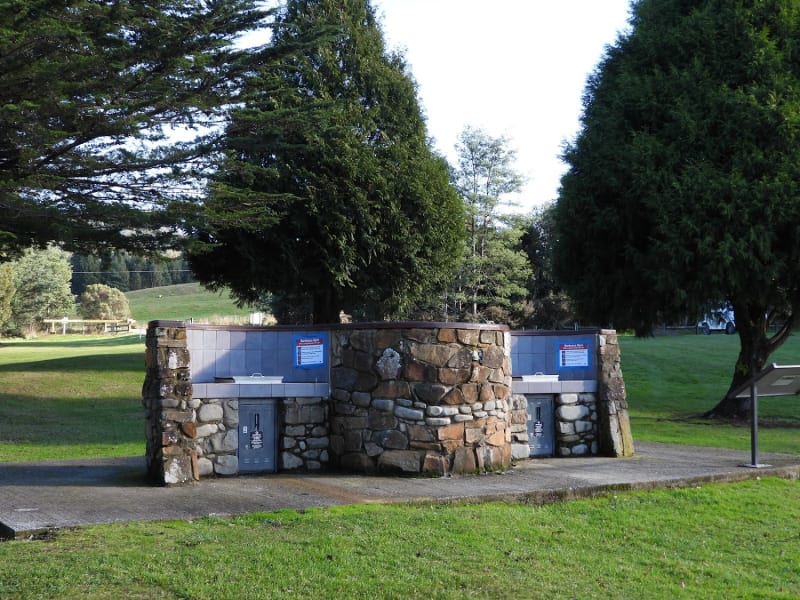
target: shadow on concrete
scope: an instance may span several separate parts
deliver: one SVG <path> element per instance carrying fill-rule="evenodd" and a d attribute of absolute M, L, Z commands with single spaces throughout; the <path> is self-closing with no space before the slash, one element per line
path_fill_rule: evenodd
<path fill-rule="evenodd" d="M 21 485 L 28 487 L 78 486 L 99 487 L 154 487 L 146 477 L 145 457 L 126 457 L 126 458 L 77 461 L 55 461 L 20 463 L 0 463 L 0 486 Z"/>

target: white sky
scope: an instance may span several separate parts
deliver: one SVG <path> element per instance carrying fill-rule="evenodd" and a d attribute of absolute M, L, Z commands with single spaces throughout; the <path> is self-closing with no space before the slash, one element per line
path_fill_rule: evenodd
<path fill-rule="evenodd" d="M 506 136 L 517 153 L 516 169 L 529 179 L 518 201 L 526 209 L 556 198 L 560 178 L 566 168 L 559 158 L 564 142 L 572 140 L 578 130 L 586 79 L 600 60 L 606 46 L 615 42 L 618 33 L 627 27 L 629 0 L 425 0 L 373 0 L 389 47 L 403 50 L 418 85 L 420 102 L 427 116 L 429 133 L 435 140 L 437 148 L 455 165 L 454 145 L 466 125 L 484 129 L 491 137 Z"/>

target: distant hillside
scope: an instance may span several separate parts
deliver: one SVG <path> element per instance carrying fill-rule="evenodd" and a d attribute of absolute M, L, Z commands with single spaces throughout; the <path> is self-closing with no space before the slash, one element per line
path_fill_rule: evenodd
<path fill-rule="evenodd" d="M 130 305 L 132 316 L 140 327 L 144 327 L 148 321 L 160 319 L 185 320 L 192 318 L 195 322 L 246 322 L 251 309 L 237 307 L 226 291 L 220 293 L 208 291 L 197 283 L 188 283 L 138 290 L 126 293 Z"/>

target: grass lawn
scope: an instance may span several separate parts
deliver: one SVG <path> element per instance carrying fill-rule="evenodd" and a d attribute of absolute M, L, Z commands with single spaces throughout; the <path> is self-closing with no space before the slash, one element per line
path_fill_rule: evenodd
<path fill-rule="evenodd" d="M 218 322 L 224 319 L 237 319 L 246 323 L 251 310 L 247 308 L 238 308 L 230 297 L 227 292 L 212 292 L 204 288 L 198 282 L 131 291 L 126 293 L 133 317 L 140 327 L 145 327 L 149 321 L 158 319 L 171 320 L 186 320 L 191 318 L 198 322 L 206 322 L 210 320 Z"/>
<path fill-rule="evenodd" d="M 739 348 L 738 336 L 710 335 L 683 335 L 642 339 L 621 336 L 622 368 L 626 386 L 634 445 L 636 440 L 656 441 L 747 450 L 750 446 L 750 429 L 747 423 L 732 424 L 699 418 L 700 414 L 712 408 L 728 389 Z M 800 454 L 800 397 L 763 398 L 759 402 L 759 448 L 763 451 Z M 800 337 L 794 335 L 769 359 L 779 364 L 800 364 Z"/>
<path fill-rule="evenodd" d="M 258 599 L 271 598 L 426 599 L 501 598 L 586 599 L 705 599 L 796 598 L 800 596 L 800 495 L 797 482 L 769 479 L 729 485 L 711 485 L 693 489 L 631 493 L 540 507 L 494 503 L 460 506 L 360 506 L 253 514 L 235 518 L 204 518 L 192 522 L 134 523 L 59 531 L 39 540 L 0 543 L 0 598 L 137 598 Z"/>
<path fill-rule="evenodd" d="M 99 336 L 61 335 L 29 340 L 0 341 L 0 462 L 11 461 L 144 455 L 144 424 L 141 393 L 144 376 L 144 340 L 136 335 Z"/>

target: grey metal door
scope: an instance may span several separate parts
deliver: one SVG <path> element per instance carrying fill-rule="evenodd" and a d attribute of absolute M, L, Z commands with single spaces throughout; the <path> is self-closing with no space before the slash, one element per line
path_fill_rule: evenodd
<path fill-rule="evenodd" d="M 554 452 L 554 415 L 553 411 L 554 399 L 552 395 L 527 395 L 528 413 L 527 427 L 530 452 L 530 456 L 552 456 Z"/>
<path fill-rule="evenodd" d="M 277 468 L 277 414 L 275 401 L 267 399 L 239 403 L 239 472 L 275 472 Z"/>

